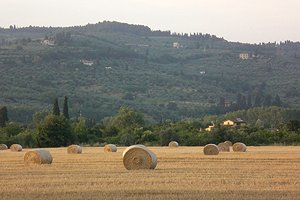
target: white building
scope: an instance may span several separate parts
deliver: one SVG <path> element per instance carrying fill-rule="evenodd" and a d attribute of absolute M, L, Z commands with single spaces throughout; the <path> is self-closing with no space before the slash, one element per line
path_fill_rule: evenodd
<path fill-rule="evenodd" d="M 240 59 L 244 60 L 248 60 L 249 58 L 249 54 L 247 53 L 240 53 L 239 56 Z"/>
<path fill-rule="evenodd" d="M 41 43 L 44 45 L 50 46 L 54 46 L 55 44 L 56 43 L 52 40 L 44 39 L 46 40 L 42 40 Z"/>
<path fill-rule="evenodd" d="M 178 42 L 173 42 L 173 48 L 182 48 L 184 46 L 182 45 Z"/>
<path fill-rule="evenodd" d="M 84 65 L 90 66 L 94 65 L 94 61 L 90 60 L 86 60 L 83 59 L 79 61 Z"/>

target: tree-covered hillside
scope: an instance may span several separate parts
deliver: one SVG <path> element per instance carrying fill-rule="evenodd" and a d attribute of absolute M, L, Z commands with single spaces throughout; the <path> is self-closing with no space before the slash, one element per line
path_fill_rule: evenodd
<path fill-rule="evenodd" d="M 83 26 L 60 28 L 62 27 L 33 27 L 19 28 L 12 26 L 8 29 L 0 28 L 0 106 L 6 106 L 9 111 L 9 118 L 15 121 L 26 122 L 31 121 L 31 117 L 34 112 L 50 107 L 54 97 L 58 97 L 61 104 L 64 96 L 69 96 L 71 118 L 82 115 L 99 120 L 115 114 L 121 105 L 126 105 L 132 107 L 144 113 L 147 120 L 154 122 L 166 119 L 179 119 L 187 117 L 198 117 L 207 114 L 217 114 L 244 108 L 276 105 L 276 94 L 280 99 L 280 104 L 285 107 L 295 108 L 299 106 L 300 95 L 298 78 L 300 74 L 300 43 L 287 41 L 278 44 L 274 43 L 260 44 L 246 44 L 229 42 L 213 35 L 198 33 L 180 34 L 167 31 L 153 31 L 149 27 L 138 25 L 132 25 L 115 22 L 104 22 Z M 240 54 L 245 55 L 247 59 L 240 59 Z"/>

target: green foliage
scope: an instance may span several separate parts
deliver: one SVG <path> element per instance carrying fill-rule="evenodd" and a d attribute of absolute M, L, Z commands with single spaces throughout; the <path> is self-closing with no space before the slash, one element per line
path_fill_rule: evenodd
<path fill-rule="evenodd" d="M 150 130 L 145 130 L 147 131 L 144 131 L 140 139 L 140 143 L 143 144 L 151 144 L 155 145 L 159 139 L 158 135 L 154 133 Z"/>
<path fill-rule="evenodd" d="M 72 143 L 88 144 L 92 145 L 99 144 L 111 143 L 123 145 L 141 144 L 152 145 L 161 145 L 166 146 L 172 140 L 178 141 L 180 145 L 192 146 L 204 145 L 211 143 L 217 144 L 226 140 L 234 142 L 243 142 L 248 145 L 260 145 L 283 144 L 295 145 L 300 143 L 300 124 L 298 120 L 281 121 L 284 119 L 299 117 L 299 115 L 294 109 L 293 111 L 275 107 L 263 108 L 256 108 L 246 111 L 241 111 L 222 116 L 209 116 L 199 119 L 187 119 L 176 122 L 168 120 L 160 124 L 146 125 L 141 114 L 128 107 L 121 107 L 119 111 L 116 115 L 106 119 L 100 124 L 89 123 L 88 119 L 81 117 L 77 120 L 73 121 L 67 120 L 63 115 L 57 116 L 49 114 L 43 119 L 45 112 L 36 113 L 33 118 L 35 122 L 36 129 L 25 128 L 16 123 L 10 122 L 4 127 L 0 129 L 0 142 L 10 144 L 15 143 L 19 143 L 26 147 L 43 147 L 66 146 Z M 223 119 L 234 116 L 240 116 L 245 113 L 250 121 L 255 121 L 254 125 L 250 123 L 244 126 L 226 127 L 218 124 Z M 274 121 L 280 121 L 278 126 L 271 128 L 266 128 L 265 123 L 269 123 L 270 117 L 265 122 L 256 117 L 266 116 L 270 116 L 275 113 Z M 202 131 L 211 121 L 215 122 L 215 128 L 210 132 Z"/>
<path fill-rule="evenodd" d="M 75 140 L 74 133 L 73 135 L 72 130 L 69 121 L 63 116 L 58 116 L 50 114 L 46 117 L 44 121 L 38 128 L 38 134 L 37 138 L 39 146 L 44 147 L 53 147 L 66 146 L 72 144 Z"/>
<path fill-rule="evenodd" d="M 256 127 L 260 128 L 264 128 L 264 123 L 261 119 L 257 119 L 257 120 L 255 124 Z"/>
<path fill-rule="evenodd" d="M 239 109 L 251 108 L 253 104 L 266 107 L 270 105 L 270 95 L 272 105 L 295 108 L 299 106 L 300 94 L 297 90 L 300 83 L 296 77 L 300 77 L 299 64 L 299 59 L 294 56 L 300 49 L 299 43 L 287 42 L 254 45 L 228 42 L 221 38 L 206 34 L 172 34 L 168 31 L 151 31 L 150 27 L 113 22 L 104 22 L 80 27 L 58 28 L 48 27 L 30 27 L 13 30 L 3 29 L 0 33 L 1 40 L 0 59 L 0 64 L 3 70 L 0 82 L 1 87 L 1 98 L 10 110 L 9 116 L 12 121 L 27 123 L 30 116 L 37 111 L 41 110 L 48 104 L 49 98 L 58 95 L 67 95 L 73 101 L 68 111 L 71 116 L 76 116 L 82 110 L 87 118 L 93 118 L 99 121 L 116 113 L 121 105 L 126 105 L 143 112 L 149 121 L 158 123 L 167 119 L 178 120 L 189 117 L 202 117 L 209 114 L 219 114 Z M 232 102 L 232 108 L 217 107 L 216 103 L 221 96 L 228 102 Z M 240 60 L 238 56 L 242 52 L 249 52 L 250 60 Z M 41 43 L 41 37 L 55 42 L 53 46 Z M 83 65 L 82 60 L 89 60 L 93 62 L 92 66 Z M 178 49 L 172 46 L 176 42 L 183 46 Z M 245 93 L 251 98 L 245 101 Z M 237 94 L 241 94 L 240 98 L 236 98 Z M 277 93 L 279 98 L 274 98 Z"/>
<path fill-rule="evenodd" d="M 116 126 L 118 130 L 127 130 L 129 131 L 134 129 L 135 128 L 143 127 L 145 123 L 142 114 L 137 112 L 132 109 L 128 107 L 121 107 L 118 112 L 118 114 L 114 117 L 113 122 L 115 126 Z"/>
<path fill-rule="evenodd" d="M 0 109 L 0 127 L 4 127 L 6 124 L 6 123 L 8 120 L 7 107 L 5 106 L 1 108 Z"/>
<path fill-rule="evenodd" d="M 66 96 L 64 97 L 63 110 L 63 116 L 67 119 L 71 118 L 69 116 L 68 101 L 68 97 Z"/>
<path fill-rule="evenodd" d="M 102 133 L 103 131 L 103 137 L 107 137 L 116 136 L 118 133 L 118 129 L 115 124 L 114 122 L 114 118 L 112 117 L 108 117 L 103 120 Z"/>
<path fill-rule="evenodd" d="M 127 133 L 126 133 L 122 135 L 121 135 L 119 143 L 123 145 L 128 146 L 135 144 L 136 139 L 135 135 Z"/>
<path fill-rule="evenodd" d="M 300 121 L 298 120 L 291 120 L 285 125 L 287 126 L 287 130 L 290 131 L 299 132 L 300 130 L 299 131 L 300 127 Z"/>
<path fill-rule="evenodd" d="M 3 129 L 9 137 L 10 136 L 15 136 L 19 134 L 24 128 L 22 127 L 18 124 L 14 122 L 11 122 L 7 124 Z"/>
<path fill-rule="evenodd" d="M 86 125 L 86 119 L 82 117 L 80 117 L 77 121 L 73 123 L 73 133 L 75 134 L 76 138 L 76 140 L 80 143 L 87 143 L 88 141 L 88 129 Z"/>
<path fill-rule="evenodd" d="M 25 129 L 25 130 L 21 132 L 13 138 L 13 143 L 17 143 L 21 145 L 23 146 L 21 147 L 33 148 L 38 146 L 37 135 L 37 133 L 29 129 Z"/>
<path fill-rule="evenodd" d="M 53 104 L 53 109 L 52 114 L 58 116 L 60 115 L 60 111 L 58 103 L 58 98 L 55 98 Z"/>
<path fill-rule="evenodd" d="M 274 106 L 278 106 L 278 107 L 282 106 L 282 103 L 280 98 L 279 95 L 276 95 L 273 103 Z"/>
<path fill-rule="evenodd" d="M 67 144 L 64 134 L 74 136 L 73 141 L 92 144 L 109 142 L 127 144 L 142 143 L 166 145 L 171 139 L 178 140 L 183 145 L 203 145 L 207 143 L 216 143 L 225 139 L 236 141 L 244 141 L 254 144 L 284 143 L 289 144 L 297 143 L 299 130 L 298 124 L 290 120 L 300 120 L 300 111 L 293 108 L 299 107 L 300 94 L 297 90 L 300 86 L 299 59 L 295 56 L 300 50 L 300 44 L 288 41 L 277 44 L 272 43 L 255 45 L 229 42 L 212 35 L 199 33 L 189 34 L 172 34 L 168 31 L 151 31 L 150 27 L 114 22 L 104 22 L 80 27 L 58 28 L 36 27 L 1 29 L 0 65 L 2 69 L 0 82 L 1 88 L 1 101 L 9 107 L 9 120 L 25 123 L 28 128 L 8 124 L 7 112 L 0 111 L 0 134 L 0 140 L 12 142 L 20 137 L 28 141 L 25 145 L 35 145 L 34 140 L 41 142 L 42 146 Z M 66 96 L 61 119 L 57 98 L 54 102 L 51 121 L 47 111 L 37 112 L 48 107 L 49 99 L 57 95 L 67 95 L 73 101 L 69 108 Z M 248 123 L 246 128 L 225 129 L 217 125 L 225 119 L 240 117 Z M 213 122 L 217 127 L 211 134 L 200 130 Z M 240 60 L 238 56 L 242 51 L 250 54 L 250 60 Z M 42 44 L 39 38 L 44 38 L 55 42 L 54 46 Z M 82 110 L 86 119 L 74 120 Z M 85 66 L 81 60 L 89 60 L 93 62 L 92 66 Z M 88 119 L 96 119 L 102 123 L 91 125 Z M 30 119 L 32 115 L 35 130 L 31 130 Z M 175 42 L 180 44 L 181 48 L 172 48 Z M 68 121 L 69 114 L 76 117 Z M 186 118 L 198 118 L 194 120 L 181 120 Z M 57 134 L 61 128 L 65 133 Z M 229 107 L 224 103 L 231 103 Z M 56 128 L 54 121 L 58 123 Z M 5 129 L 6 124 L 9 128 Z"/>
<path fill-rule="evenodd" d="M 33 114 L 32 121 L 33 119 L 33 123 L 36 129 L 38 126 L 39 128 L 39 124 L 40 126 L 44 121 L 46 117 L 46 116 L 50 115 L 50 112 L 48 111 L 44 111 L 46 110 L 42 111 L 36 112 Z"/>
<path fill-rule="evenodd" d="M 166 146 L 170 143 L 168 142 L 174 141 L 172 140 L 179 142 L 180 144 L 179 137 L 179 136 L 174 128 L 169 127 L 169 128 L 164 129 L 159 132 L 159 139 L 160 145 L 165 146 Z"/>

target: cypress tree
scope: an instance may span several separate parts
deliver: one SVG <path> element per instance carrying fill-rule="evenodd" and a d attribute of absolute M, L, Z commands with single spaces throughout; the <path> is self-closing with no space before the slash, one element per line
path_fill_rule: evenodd
<path fill-rule="evenodd" d="M 5 105 L 4 108 L 3 106 L 0 110 L 0 127 L 4 127 L 6 122 L 8 121 L 7 113 L 7 109 Z"/>
<path fill-rule="evenodd" d="M 260 107 L 261 105 L 261 101 L 260 96 L 256 95 L 258 96 L 255 96 L 254 103 L 254 107 Z"/>
<path fill-rule="evenodd" d="M 252 97 L 250 93 L 249 93 L 247 97 L 247 108 L 251 108 L 252 106 Z"/>
<path fill-rule="evenodd" d="M 238 110 L 242 109 L 242 97 L 241 93 L 238 93 L 237 96 L 237 102 L 236 100 L 237 108 Z"/>
<path fill-rule="evenodd" d="M 6 106 L 5 106 L 1 108 L 0 111 L 0 127 L 4 127 L 6 122 L 8 121 L 7 108 Z"/>
<path fill-rule="evenodd" d="M 4 119 L 6 123 L 9 119 L 8 118 L 8 114 L 7 107 L 5 106 L 3 107 Z"/>
<path fill-rule="evenodd" d="M 59 116 L 60 114 L 60 112 L 58 102 L 58 98 L 56 98 L 54 99 L 53 108 L 53 115 Z"/>
<path fill-rule="evenodd" d="M 271 104 L 272 99 L 271 95 L 266 95 L 265 99 L 264 100 L 263 105 L 264 107 L 268 107 L 272 105 Z"/>
<path fill-rule="evenodd" d="M 275 106 L 281 107 L 282 105 L 281 99 L 280 98 L 278 94 L 277 94 L 274 99 L 273 104 Z"/>
<path fill-rule="evenodd" d="M 63 112 L 63 116 L 67 119 L 69 119 L 68 104 L 68 97 L 66 96 L 64 97 Z"/>
<path fill-rule="evenodd" d="M 224 97 L 220 97 L 219 102 L 219 107 L 224 108 L 225 106 L 225 98 Z"/>
<path fill-rule="evenodd" d="M 0 114 L 0 127 L 4 127 L 5 126 L 5 122 L 3 117 L 1 112 Z"/>
<path fill-rule="evenodd" d="M 247 109 L 247 101 L 245 96 L 243 95 L 242 94 L 241 105 L 242 110 L 243 109 Z"/>

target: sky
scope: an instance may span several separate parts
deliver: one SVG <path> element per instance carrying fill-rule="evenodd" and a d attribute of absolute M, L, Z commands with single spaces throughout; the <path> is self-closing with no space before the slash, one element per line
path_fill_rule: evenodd
<path fill-rule="evenodd" d="M 199 32 L 213 34 L 230 41 L 249 43 L 272 42 L 276 42 L 288 40 L 295 41 L 300 41 L 300 0 L 1 0 L 0 5 L 0 27 L 9 27 L 9 25 L 15 25 L 18 27 L 31 26 L 64 26 L 85 25 L 89 23 L 95 23 L 105 21 L 116 21 L 134 24 L 139 24 L 148 26 L 154 30 L 170 30 L 171 32 L 188 33 Z"/>

